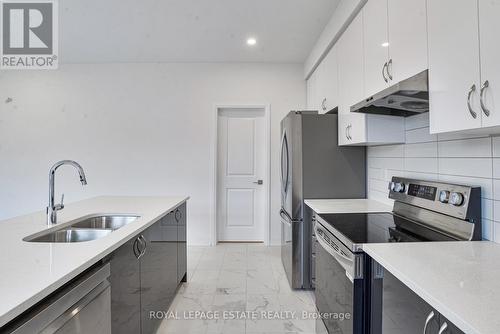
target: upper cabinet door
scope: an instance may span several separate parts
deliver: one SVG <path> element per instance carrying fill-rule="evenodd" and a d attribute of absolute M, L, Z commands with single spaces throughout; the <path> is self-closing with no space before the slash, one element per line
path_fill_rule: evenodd
<path fill-rule="evenodd" d="M 338 81 L 338 61 L 337 46 L 334 46 L 323 60 L 320 66 L 320 84 L 321 108 L 321 112 L 327 112 L 338 106 L 339 102 Z"/>
<path fill-rule="evenodd" d="M 389 62 L 389 66 L 388 70 L 395 83 L 408 78 L 423 71 L 428 68 L 427 45 L 426 0 L 388 0 Z"/>
<path fill-rule="evenodd" d="M 364 82 L 363 59 L 363 26 L 362 15 L 358 15 L 352 22 L 338 41 L 338 71 L 339 93 L 339 113 L 349 113 L 352 105 L 361 101 L 364 97 Z"/>
<path fill-rule="evenodd" d="M 481 113 L 479 105 L 480 76 L 479 55 L 478 6 L 477 1 L 461 1 L 459 6 L 456 0 L 427 0 L 428 34 L 429 69 L 430 113 L 430 131 L 434 133 L 456 131 L 477 128 L 481 127 Z"/>
<path fill-rule="evenodd" d="M 483 104 L 481 108 L 483 113 L 482 120 L 485 127 L 500 125 L 500 47 L 498 33 L 500 30 L 500 0 L 479 0 L 479 12 L 481 59 L 481 89 L 483 92 Z"/>
<path fill-rule="evenodd" d="M 307 109 L 312 110 L 317 110 L 318 106 L 317 105 L 317 73 L 318 69 L 316 69 L 310 76 L 307 81 Z"/>
<path fill-rule="evenodd" d="M 388 29 L 388 17 L 387 0 L 369 0 L 362 9 L 363 21 L 364 66 L 365 90 L 365 98 L 379 92 L 389 86 L 391 80 L 388 71 L 389 50 Z M 356 103 L 362 101 L 359 99 Z"/>

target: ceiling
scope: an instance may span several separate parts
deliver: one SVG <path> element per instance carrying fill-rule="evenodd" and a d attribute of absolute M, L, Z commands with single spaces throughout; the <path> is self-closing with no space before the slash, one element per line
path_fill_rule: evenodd
<path fill-rule="evenodd" d="M 130 62 L 284 62 L 303 63 L 336 8 L 339 0 L 139 0 L 65 0 L 59 2 L 60 19 L 59 26 L 59 52 L 61 63 Z M 256 37 L 257 45 L 250 47 L 245 43 L 248 37 Z"/>

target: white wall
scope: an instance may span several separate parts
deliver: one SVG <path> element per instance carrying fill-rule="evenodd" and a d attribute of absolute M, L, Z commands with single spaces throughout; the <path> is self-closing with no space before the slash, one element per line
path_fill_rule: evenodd
<path fill-rule="evenodd" d="M 211 213 L 211 158 L 213 104 L 271 104 L 271 170 L 272 174 L 271 213 L 272 220 L 271 237 L 273 243 L 280 243 L 280 228 L 278 214 L 280 199 L 278 168 L 280 120 L 289 110 L 304 108 L 306 99 L 302 64 L 207 64 L 197 63 L 175 64 L 105 64 L 63 65 L 56 71 L 0 72 L 0 219 L 40 210 L 47 205 L 48 171 L 51 164 L 60 159 L 73 159 L 81 163 L 86 170 L 89 185 L 83 189 L 79 183 L 75 171 L 66 166 L 60 170 L 56 186 L 57 195 L 64 191 L 68 202 L 99 195 L 190 195 L 188 239 L 191 244 L 209 244 L 209 220 Z"/>
<path fill-rule="evenodd" d="M 387 186 L 392 176 L 403 176 L 420 179 L 437 180 L 461 184 L 474 185 L 482 187 L 482 208 L 483 238 L 500 242 L 500 137 L 476 136 L 460 134 L 453 134 L 431 135 L 429 131 L 429 124 L 428 113 L 417 116 L 406 118 L 406 144 L 372 147 L 368 148 L 367 170 L 368 174 L 368 197 L 392 204 L 391 200 L 387 199 L 388 193 Z"/>

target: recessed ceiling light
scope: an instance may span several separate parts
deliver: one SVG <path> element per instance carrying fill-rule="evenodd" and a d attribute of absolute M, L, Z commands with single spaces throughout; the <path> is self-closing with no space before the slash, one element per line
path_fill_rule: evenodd
<path fill-rule="evenodd" d="M 255 38 L 248 38 L 247 40 L 247 44 L 251 46 L 256 45 L 257 41 Z"/>
<path fill-rule="evenodd" d="M 389 42 L 385 42 L 380 45 L 383 47 L 389 47 Z"/>

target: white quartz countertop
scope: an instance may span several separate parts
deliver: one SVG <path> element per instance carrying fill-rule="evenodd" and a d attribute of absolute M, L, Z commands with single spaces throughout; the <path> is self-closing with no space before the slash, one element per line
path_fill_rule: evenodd
<path fill-rule="evenodd" d="M 0 243 L 2 251 L 0 255 L 0 327 L 5 324 L 54 291 L 68 282 L 155 222 L 176 207 L 186 201 L 189 197 L 98 197 L 66 205 L 65 209 L 58 212 L 58 228 L 78 218 L 91 214 L 135 214 L 141 216 L 138 219 L 100 239 L 86 242 L 74 243 L 37 243 L 22 241 L 25 237 L 47 229 L 45 211 L 0 221 Z"/>
<path fill-rule="evenodd" d="M 363 250 L 445 317 L 467 334 L 499 334 L 500 322 L 499 314 L 500 310 L 500 244 L 484 241 L 476 242 L 444 242 L 369 244 L 363 245 Z"/>
<path fill-rule="evenodd" d="M 303 202 L 317 214 L 352 213 L 362 213 L 385 212 L 392 212 L 392 207 L 386 204 L 374 200 L 364 199 L 307 199 Z"/>

